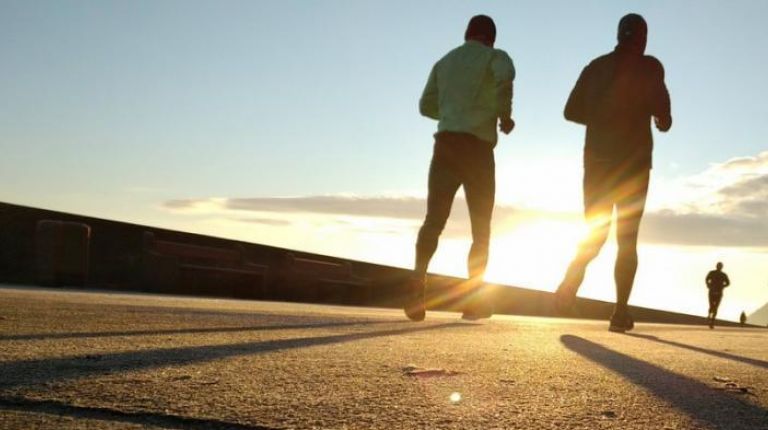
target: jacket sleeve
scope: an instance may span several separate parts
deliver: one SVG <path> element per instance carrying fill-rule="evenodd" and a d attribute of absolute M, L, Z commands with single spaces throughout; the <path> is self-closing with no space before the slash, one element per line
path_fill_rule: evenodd
<path fill-rule="evenodd" d="M 665 76 L 663 65 L 653 57 L 655 73 L 652 107 L 652 115 L 657 118 L 660 131 L 666 131 L 670 129 L 672 124 L 670 96 L 664 80 Z"/>
<path fill-rule="evenodd" d="M 434 119 L 439 119 L 438 87 L 437 82 L 437 73 L 436 71 L 437 65 L 434 65 L 431 71 L 419 102 L 419 110 L 422 115 Z"/>
<path fill-rule="evenodd" d="M 564 117 L 569 121 L 575 122 L 580 124 L 587 125 L 588 121 L 587 106 L 587 95 L 588 67 L 585 67 L 582 71 L 577 81 L 568 98 L 564 111 Z"/>
<path fill-rule="evenodd" d="M 512 110 L 513 88 L 513 81 L 516 75 L 516 71 L 513 62 L 506 52 L 500 50 L 496 50 L 491 61 L 491 68 L 494 78 L 496 95 L 497 117 L 501 119 L 511 118 Z"/>

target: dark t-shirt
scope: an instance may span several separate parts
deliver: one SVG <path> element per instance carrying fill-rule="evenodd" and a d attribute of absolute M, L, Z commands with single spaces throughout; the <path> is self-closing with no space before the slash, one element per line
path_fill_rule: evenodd
<path fill-rule="evenodd" d="M 566 104 L 565 115 L 566 119 L 587 125 L 584 159 L 586 168 L 593 162 L 647 168 L 651 167 L 652 149 L 651 116 L 668 117 L 670 113 L 670 99 L 664 80 L 664 70 L 662 65 L 655 57 L 629 52 L 618 47 L 615 51 L 594 60 L 583 70 Z"/>
<path fill-rule="evenodd" d="M 711 292 L 716 293 L 722 293 L 723 289 L 729 285 L 730 283 L 728 276 L 724 272 L 716 270 L 711 270 L 708 274 L 706 278 L 707 287 Z"/>

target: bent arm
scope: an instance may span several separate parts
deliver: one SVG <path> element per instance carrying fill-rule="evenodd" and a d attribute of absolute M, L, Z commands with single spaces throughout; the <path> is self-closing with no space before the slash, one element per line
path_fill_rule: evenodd
<path fill-rule="evenodd" d="M 652 115 L 656 118 L 657 127 L 660 131 L 664 132 L 668 131 L 672 126 L 671 107 L 671 102 L 668 90 L 664 80 L 665 74 L 662 64 L 657 59 L 655 86 Z"/>
<path fill-rule="evenodd" d="M 497 51 L 494 56 L 491 62 L 491 66 L 495 84 L 496 95 L 497 117 L 501 120 L 510 119 L 512 114 L 513 82 L 516 72 L 511 58 L 504 51 Z"/>
<path fill-rule="evenodd" d="M 510 79 L 509 80 L 497 84 L 496 90 L 497 100 L 497 117 L 501 120 L 511 119 L 512 113 L 513 83 Z"/>
<path fill-rule="evenodd" d="M 437 81 L 436 64 L 431 71 L 419 102 L 419 110 L 422 115 L 434 119 L 439 119 L 439 114 L 438 91 Z"/>
<path fill-rule="evenodd" d="M 586 83 L 587 67 L 581 73 L 577 81 L 568 98 L 564 111 L 564 116 L 566 120 L 578 123 L 586 126 L 588 122 L 586 108 Z"/>

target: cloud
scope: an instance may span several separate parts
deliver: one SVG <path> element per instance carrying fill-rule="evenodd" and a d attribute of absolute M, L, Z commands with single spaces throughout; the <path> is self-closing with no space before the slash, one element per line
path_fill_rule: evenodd
<path fill-rule="evenodd" d="M 162 205 L 164 208 L 176 211 L 203 213 L 211 213 L 220 211 L 227 200 L 226 198 L 205 198 L 203 199 L 177 199 L 165 201 Z"/>
<path fill-rule="evenodd" d="M 397 226 L 386 222 L 383 226 L 379 223 L 365 223 L 355 222 L 343 219 L 333 219 L 331 220 L 317 220 L 312 224 L 316 227 L 324 227 L 333 226 L 357 233 L 370 234 L 398 235 L 403 233 L 408 228 L 396 228 Z M 299 223 L 295 220 L 272 218 L 251 217 L 247 218 L 232 219 L 232 220 L 245 223 L 262 225 L 274 227 L 278 227 L 297 226 Z M 408 227 L 406 223 L 400 227 Z M 416 225 L 411 225 L 411 231 Z"/>
<path fill-rule="evenodd" d="M 753 157 L 734 158 L 711 167 L 702 173 L 686 179 L 684 188 L 674 206 L 655 211 L 647 210 L 641 231 L 641 240 L 657 244 L 694 245 L 728 247 L 768 247 L 768 150 Z M 165 201 L 164 207 L 178 213 L 216 215 L 232 220 L 268 226 L 286 226 L 310 222 L 318 226 L 336 224 L 352 232 L 387 234 L 415 234 L 425 214 L 426 202 L 424 198 L 399 196 L 371 196 L 324 195 L 320 196 L 186 199 Z M 504 205 L 497 205 L 494 211 L 493 232 L 498 235 L 527 222 L 536 221 L 580 221 L 581 214 L 525 209 Z M 465 202 L 459 193 L 454 203 L 451 216 L 444 232 L 445 237 L 470 237 L 470 224 Z"/>
<path fill-rule="evenodd" d="M 213 212 L 231 211 L 236 212 L 251 212 L 281 214 L 316 214 L 359 217 L 384 218 L 421 221 L 425 215 L 427 205 L 425 198 L 409 197 L 325 195 L 321 196 L 283 197 L 230 198 L 179 199 L 166 201 L 162 206 L 175 211 L 196 211 L 207 210 Z M 538 212 L 527 210 L 520 210 L 510 206 L 497 205 L 494 211 L 494 218 L 506 219 L 513 217 L 531 217 Z M 457 196 L 452 209 L 451 221 L 469 221 L 469 216 L 464 199 Z"/>
<path fill-rule="evenodd" d="M 725 187 L 719 191 L 724 197 L 743 198 L 752 196 L 765 197 L 768 193 L 768 174 L 750 178 L 748 178 L 729 186 Z"/>
<path fill-rule="evenodd" d="M 291 221 L 281 219 L 265 218 L 241 218 L 236 221 L 253 224 L 259 224 L 273 226 L 288 226 L 293 225 Z"/>
<path fill-rule="evenodd" d="M 744 218 L 765 218 L 768 214 L 768 150 L 755 156 L 733 158 L 725 162 L 713 165 L 708 169 L 701 173 L 685 179 L 682 186 L 681 200 L 676 207 L 668 208 L 678 213 L 705 214 L 724 217 L 731 221 L 735 221 Z"/>
<path fill-rule="evenodd" d="M 689 213 L 679 214 L 667 211 L 646 214 L 643 220 L 641 230 L 641 241 L 663 244 L 712 246 L 731 247 L 768 247 L 768 220 L 758 218 Z"/>
<path fill-rule="evenodd" d="M 425 200 L 421 198 L 405 197 L 357 197 L 341 195 L 324 195 L 318 196 L 284 197 L 228 198 L 179 199 L 166 201 L 163 206 L 168 209 L 182 211 L 200 210 L 221 211 L 225 210 L 251 212 L 259 212 L 289 214 L 297 214 L 304 213 L 369 217 L 378 217 L 402 219 L 416 219 L 422 217 L 425 209 Z"/>
<path fill-rule="evenodd" d="M 281 197 L 179 199 L 166 201 L 163 205 L 166 209 L 182 214 L 207 214 L 236 221 L 269 226 L 287 226 L 310 222 L 318 226 L 331 224 L 344 226 L 349 231 L 360 233 L 391 234 L 415 234 L 425 215 L 427 204 L 425 198 L 394 196 L 370 196 L 325 195 L 321 196 Z M 443 237 L 460 237 L 465 238 L 471 236 L 470 220 L 465 200 L 458 195 L 454 202 L 450 217 L 443 233 Z M 541 217 L 541 211 L 521 210 L 509 206 L 499 205 L 494 210 L 493 227 L 495 232 L 500 232 L 524 221 Z M 547 213 L 547 218 L 555 218 L 564 216 L 557 213 Z M 370 222 L 353 222 L 353 220 L 369 219 Z M 255 216 L 243 217 L 244 213 Z M 572 219 L 574 215 L 565 216 Z"/>
<path fill-rule="evenodd" d="M 174 200 L 166 202 L 165 207 L 180 212 L 198 213 L 201 207 L 215 215 L 236 221 L 269 226 L 289 226 L 310 220 L 319 226 L 335 224 L 358 233 L 398 234 L 413 233 L 418 229 L 426 208 L 426 200 L 417 198 L 326 196 L 309 196 L 305 197 L 268 197 L 244 199 L 222 199 Z M 664 244 L 736 247 L 768 247 L 768 217 L 747 216 L 758 211 L 759 207 L 747 207 L 747 202 L 740 202 L 742 212 L 732 211 L 720 214 L 667 211 L 648 212 L 644 218 L 641 233 L 641 241 Z M 494 213 L 494 233 L 499 234 L 520 224 L 531 221 L 553 220 L 579 222 L 581 214 L 516 209 L 508 206 L 498 206 Z M 458 237 L 469 238 L 471 234 L 468 214 L 463 199 L 457 198 L 454 204 L 454 209 L 444 232 L 444 237 Z M 357 219 L 379 219 L 374 222 L 362 223 L 350 221 Z M 251 217 L 242 217 L 243 212 L 260 215 Z M 748 202 L 757 206 L 761 202 Z"/>
<path fill-rule="evenodd" d="M 682 197 L 677 205 L 647 215 L 643 222 L 643 239 L 654 242 L 694 245 L 768 247 L 768 150 L 754 156 L 733 158 L 722 163 L 715 164 L 705 171 L 684 180 L 683 191 L 679 193 Z"/>
<path fill-rule="evenodd" d="M 718 192 L 724 202 L 721 205 L 726 211 L 754 217 L 768 217 L 768 174 L 763 174 L 753 177 L 747 177 L 735 183 L 722 188 Z"/>
<path fill-rule="evenodd" d="M 768 151 L 764 151 L 755 156 L 733 158 L 723 163 L 715 167 L 724 170 L 731 170 L 752 172 L 768 170 Z"/>
<path fill-rule="evenodd" d="M 409 197 L 323 195 L 325 196 L 244 198 L 227 199 L 223 207 L 230 210 L 287 213 L 308 213 L 364 217 L 389 218 L 421 221 L 425 215 L 427 204 L 425 198 Z M 452 207 L 451 220 L 458 221 L 469 221 L 469 215 L 465 200 L 457 196 Z M 522 215 L 532 211 L 522 211 L 510 206 L 497 205 L 494 211 L 495 218 L 508 218 Z"/>
<path fill-rule="evenodd" d="M 165 208 L 172 209 L 179 209 L 181 210 L 193 208 L 198 200 L 188 199 L 176 199 L 172 200 L 164 201 L 163 205 Z"/>
<path fill-rule="evenodd" d="M 409 197 L 360 197 L 327 195 L 327 196 L 287 197 L 236 198 L 226 200 L 224 207 L 231 210 L 288 213 L 307 213 L 373 217 L 379 217 L 405 219 L 416 219 L 422 217 L 425 206 L 424 199 Z"/>

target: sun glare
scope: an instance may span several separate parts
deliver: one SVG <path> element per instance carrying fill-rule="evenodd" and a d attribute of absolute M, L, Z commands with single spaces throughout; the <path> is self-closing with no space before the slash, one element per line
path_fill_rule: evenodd
<path fill-rule="evenodd" d="M 582 206 L 581 195 L 581 167 L 579 163 L 569 159 L 504 159 L 500 157 L 497 166 L 497 184 L 519 184 L 515 186 L 498 187 L 496 200 L 499 204 L 525 208 L 552 211 L 579 212 Z"/>
<path fill-rule="evenodd" d="M 564 221 L 535 221 L 520 225 L 492 242 L 491 256 L 486 275 L 486 281 L 546 289 L 552 289 L 573 255 L 585 229 L 583 223 Z"/>

